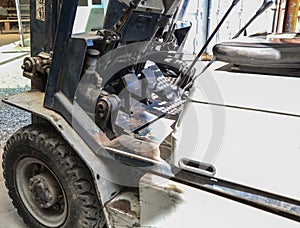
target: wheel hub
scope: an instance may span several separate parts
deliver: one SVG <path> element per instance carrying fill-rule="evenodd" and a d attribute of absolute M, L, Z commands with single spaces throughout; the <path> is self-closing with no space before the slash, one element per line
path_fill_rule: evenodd
<path fill-rule="evenodd" d="M 33 198 L 36 202 L 41 208 L 49 208 L 53 206 L 58 200 L 59 196 L 59 187 L 53 176 L 49 174 L 45 173 L 41 173 L 31 178 L 30 179 L 29 189 L 33 197 Z"/>

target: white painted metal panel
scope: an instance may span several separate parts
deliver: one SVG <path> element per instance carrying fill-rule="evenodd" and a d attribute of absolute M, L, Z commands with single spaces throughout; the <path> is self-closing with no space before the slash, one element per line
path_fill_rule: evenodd
<path fill-rule="evenodd" d="M 175 148 L 175 165 L 182 158 L 186 157 L 213 164 L 216 168 L 218 177 L 293 198 L 300 199 L 300 184 L 296 181 L 300 168 L 299 164 L 300 156 L 300 109 L 299 101 L 300 97 L 300 78 L 252 74 L 232 73 L 215 70 L 207 73 L 198 79 L 195 84 L 191 96 L 191 100 L 203 102 L 202 104 L 194 102 L 188 104 L 174 135 L 176 143 Z M 224 106 L 209 105 L 205 103 L 219 104 Z M 222 66 L 218 62 L 215 66 Z"/>
<path fill-rule="evenodd" d="M 215 69 L 214 71 L 210 70 L 208 71 L 196 80 L 198 85 L 195 85 L 194 93 L 191 99 L 213 103 L 218 103 L 223 102 L 223 104 L 258 109 L 295 114 L 300 115 L 300 106 L 299 102 L 300 98 L 300 78 L 298 77 L 277 76 L 269 75 L 256 74 L 236 73 L 217 70 L 225 64 L 218 62 L 210 69 Z M 207 96 L 208 93 L 215 93 L 220 91 L 221 95 L 221 100 L 219 96 Z"/>
<path fill-rule="evenodd" d="M 175 135 L 179 140 L 175 152 L 175 165 L 183 157 L 189 158 L 213 164 L 217 170 L 216 177 L 232 181 L 293 198 L 300 199 L 300 184 L 297 180 L 300 172 L 300 118 L 254 111 L 244 110 L 233 108 L 226 108 L 195 103 L 187 105 L 186 112 Z M 225 131 L 223 132 L 216 119 L 214 119 L 212 113 L 220 112 L 225 111 Z"/>
<path fill-rule="evenodd" d="M 300 225 L 293 221 L 235 202 L 203 191 L 197 190 L 181 184 L 148 174 L 142 178 L 140 186 L 141 214 L 141 227 L 179 228 L 184 227 L 210 227 L 215 228 L 219 227 L 234 228 L 272 227 L 273 228 L 290 228 L 297 227 Z"/>

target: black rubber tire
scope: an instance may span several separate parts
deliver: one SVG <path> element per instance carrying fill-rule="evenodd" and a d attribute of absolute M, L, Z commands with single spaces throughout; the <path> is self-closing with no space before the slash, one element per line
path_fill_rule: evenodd
<path fill-rule="evenodd" d="M 5 183 L 11 199 L 19 214 L 30 228 L 40 227 L 38 228 L 47 227 L 39 222 L 30 212 L 26 207 L 20 196 L 16 182 L 16 169 L 18 161 L 27 157 L 38 159 L 48 166 L 52 173 L 55 174 L 65 194 L 68 209 L 63 224 L 58 226 L 67 228 L 80 227 L 88 228 L 91 227 L 99 227 L 105 223 L 104 220 L 102 208 L 99 203 L 93 181 L 89 170 L 68 144 L 64 140 L 52 127 L 47 124 L 33 124 L 21 129 L 11 136 L 4 149 L 3 160 L 3 174 L 5 179 Z"/>

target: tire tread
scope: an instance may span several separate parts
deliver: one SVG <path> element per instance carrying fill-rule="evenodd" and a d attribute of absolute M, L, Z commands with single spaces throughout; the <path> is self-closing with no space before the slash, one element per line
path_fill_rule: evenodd
<path fill-rule="evenodd" d="M 16 198 L 16 187 L 7 181 L 10 174 L 9 170 L 11 169 L 9 161 L 14 154 L 14 147 L 19 144 L 29 143 L 31 145 L 36 144 L 41 148 L 48 148 L 48 156 L 54 159 L 61 171 L 66 174 L 66 178 L 70 184 L 72 184 L 76 190 L 77 197 L 79 204 L 77 210 L 80 210 L 80 215 L 75 227 L 96 227 L 103 219 L 102 209 L 99 203 L 93 181 L 90 172 L 86 166 L 65 141 L 56 131 L 53 127 L 45 124 L 32 124 L 19 130 L 10 137 L 4 148 L 2 167 L 3 169 L 3 174 L 8 192 L 13 204 L 17 209 L 18 214 L 22 217 L 25 223 L 30 227 L 32 227 L 31 220 L 25 216 L 25 212 L 19 207 L 19 199 Z"/>

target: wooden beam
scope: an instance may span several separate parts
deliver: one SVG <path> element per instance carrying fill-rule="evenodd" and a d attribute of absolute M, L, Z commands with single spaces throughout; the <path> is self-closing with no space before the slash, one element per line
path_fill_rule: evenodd
<path fill-rule="evenodd" d="M 298 14 L 299 8 L 299 4 L 300 0 L 287 0 L 285 12 L 284 18 L 283 31 L 285 33 L 292 33 L 296 32 L 297 26 Z"/>

